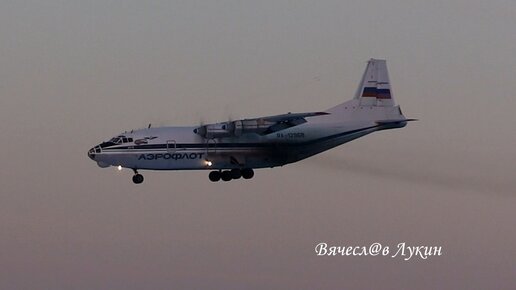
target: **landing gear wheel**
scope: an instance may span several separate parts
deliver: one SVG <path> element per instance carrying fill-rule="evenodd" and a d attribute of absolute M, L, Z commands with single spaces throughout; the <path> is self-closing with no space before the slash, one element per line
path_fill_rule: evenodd
<path fill-rule="evenodd" d="M 218 171 L 212 171 L 209 173 L 209 177 L 210 181 L 215 182 L 219 181 L 221 178 L 221 173 Z"/>
<path fill-rule="evenodd" d="M 241 170 L 242 177 L 245 179 L 250 179 L 254 176 L 254 172 L 252 168 L 246 168 Z"/>
<path fill-rule="evenodd" d="M 144 181 L 144 177 L 140 174 L 137 174 L 133 175 L 132 179 L 135 184 L 140 184 Z"/>
<path fill-rule="evenodd" d="M 221 174 L 221 179 L 224 181 L 230 181 L 232 178 L 231 172 L 229 171 L 223 171 Z"/>
<path fill-rule="evenodd" d="M 242 177 L 242 173 L 240 169 L 233 169 L 230 171 L 232 179 L 240 179 Z"/>

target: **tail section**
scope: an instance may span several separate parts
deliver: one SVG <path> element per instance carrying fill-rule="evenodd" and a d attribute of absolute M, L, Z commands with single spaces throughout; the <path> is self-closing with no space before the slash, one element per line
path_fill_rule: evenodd
<path fill-rule="evenodd" d="M 367 66 L 355 95 L 354 98 L 327 110 L 330 115 L 326 119 L 332 119 L 344 121 L 354 121 L 363 120 L 377 122 L 383 122 L 395 120 L 398 122 L 406 120 L 401 111 L 400 107 L 396 105 L 391 88 L 386 62 L 385 60 L 371 59 L 367 62 Z"/>
<path fill-rule="evenodd" d="M 392 93 L 386 62 L 385 60 L 369 59 L 368 63 L 360 84 L 355 94 L 354 99 L 358 99 L 361 106 L 375 106 L 390 107 L 395 106 L 395 104 Z"/>

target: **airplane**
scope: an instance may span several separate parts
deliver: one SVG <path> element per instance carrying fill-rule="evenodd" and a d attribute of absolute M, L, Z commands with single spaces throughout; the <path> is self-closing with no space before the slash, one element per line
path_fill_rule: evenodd
<path fill-rule="evenodd" d="M 133 130 L 118 135 L 88 150 L 88 156 L 102 168 L 112 166 L 132 169 L 134 173 L 132 180 L 136 184 L 142 183 L 144 179 L 138 170 L 209 170 L 209 180 L 214 182 L 253 178 L 255 169 L 276 167 L 296 162 L 377 131 L 405 127 L 408 121 L 416 120 L 405 118 L 399 106 L 394 101 L 385 60 L 377 59 L 370 59 L 363 74 L 360 84 L 352 99 L 324 111 L 285 114 L 186 127 L 162 127 Z"/>

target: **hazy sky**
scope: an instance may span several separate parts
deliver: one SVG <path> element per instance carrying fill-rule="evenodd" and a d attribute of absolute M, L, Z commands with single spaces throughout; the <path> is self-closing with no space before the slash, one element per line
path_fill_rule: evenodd
<path fill-rule="evenodd" d="M 22 1 L 0 1 L 0 120 L 2 169 L 0 175 L 0 289 L 401 289 L 516 288 L 516 229 L 516 136 L 514 128 L 516 121 L 516 1 L 448 1 L 190 1 L 80 1 L 72 0 Z M 406 116 L 421 119 L 402 129 L 375 133 L 305 161 L 281 168 L 257 170 L 254 180 L 212 184 L 204 172 L 143 172 L 146 179 L 142 186 L 132 185 L 130 170 L 99 169 L 85 154 L 90 147 L 125 130 L 153 125 L 183 125 L 280 113 L 323 110 L 352 97 L 368 58 L 387 58 L 395 97 Z M 340 245 L 368 245 L 376 241 L 394 248 L 399 241 L 414 245 L 442 246 L 444 255 L 426 260 L 373 257 L 317 257 L 313 249 L 319 241 Z"/>

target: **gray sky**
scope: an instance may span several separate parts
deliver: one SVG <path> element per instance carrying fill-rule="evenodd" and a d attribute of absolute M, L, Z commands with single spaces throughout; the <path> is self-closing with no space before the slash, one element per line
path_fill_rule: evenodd
<path fill-rule="evenodd" d="M 169 289 L 173 288 L 278 289 L 400 289 L 515 288 L 516 256 L 516 210 L 515 97 L 516 5 L 514 1 L 277 1 L 0 1 L 0 127 L 2 139 L 0 185 L 0 289 Z M 141 186 L 132 185 L 130 172 L 99 168 L 85 156 L 88 148 L 122 131 L 148 125 L 183 125 L 288 112 L 323 110 L 352 97 L 368 58 L 387 58 L 395 97 L 407 116 L 421 119 L 403 129 L 376 133 L 297 164 L 270 170 L 258 170 L 253 180 L 211 184 L 205 172 L 144 172 L 147 181 Z M 397 243 L 443 246 L 444 255 L 426 260 L 373 257 L 316 257 L 313 247 L 321 241 L 341 245 L 368 245 L 376 241 L 394 248 Z"/>

